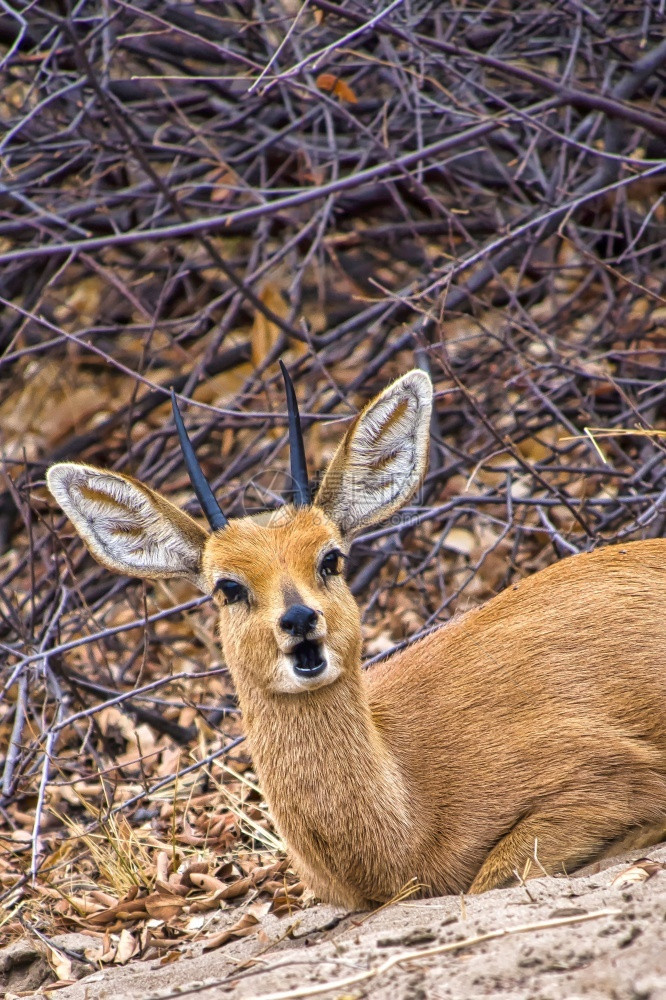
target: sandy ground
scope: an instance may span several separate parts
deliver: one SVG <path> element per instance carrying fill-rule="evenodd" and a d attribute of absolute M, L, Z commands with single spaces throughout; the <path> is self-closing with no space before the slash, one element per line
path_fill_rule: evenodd
<path fill-rule="evenodd" d="M 475 1000 L 494 996 L 506 1000 L 659 1000 L 666 997 L 666 869 L 641 882 L 617 881 L 617 876 L 625 870 L 637 853 L 574 877 L 531 879 L 525 887 L 493 891 L 477 897 L 445 897 L 424 901 L 407 901 L 367 914 L 353 914 L 321 904 L 287 918 L 265 917 L 261 934 L 203 954 L 196 946 L 174 963 L 142 962 L 97 971 L 52 995 L 62 1000 L 137 1000 L 189 996 L 202 1000 L 268 997 L 280 991 L 298 990 L 298 996 L 320 996 L 336 1000 L 370 997 L 380 1000 Z M 666 844 L 649 851 L 649 858 L 666 863 Z M 221 927 L 238 919 L 237 909 L 220 914 Z"/>

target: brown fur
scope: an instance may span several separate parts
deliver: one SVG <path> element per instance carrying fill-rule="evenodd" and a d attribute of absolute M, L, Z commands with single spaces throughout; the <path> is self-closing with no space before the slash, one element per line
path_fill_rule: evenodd
<path fill-rule="evenodd" d="M 274 660 L 274 624 L 282 609 L 280 583 L 286 572 L 301 595 L 313 595 L 313 554 L 336 529 L 315 509 L 298 512 L 279 529 L 264 529 L 242 520 L 210 542 L 204 559 L 207 572 L 240 569 L 255 584 L 267 611 L 234 621 L 235 607 L 222 610 L 220 628 L 225 654 L 234 677 L 257 769 L 274 817 L 305 877 L 322 897 L 352 906 L 387 900 L 413 877 L 433 893 L 481 891 L 510 881 L 536 853 L 546 871 L 567 871 L 613 848 L 615 842 L 640 838 L 640 827 L 666 828 L 666 558 L 666 541 L 639 542 L 569 558 L 524 581 L 364 674 L 359 666 L 360 631 L 354 602 L 342 580 L 318 601 L 346 666 L 336 683 L 299 696 L 270 694 L 263 665 Z"/>
<path fill-rule="evenodd" d="M 164 499 L 126 477 L 68 463 L 49 470 L 49 485 L 97 557 L 115 570 L 140 564 L 143 577 L 188 574 L 210 591 L 220 578 L 232 578 L 248 587 L 250 600 L 220 607 L 220 636 L 237 690 L 256 767 L 272 813 L 303 876 L 322 898 L 354 907 L 386 901 L 414 878 L 426 893 L 479 892 L 509 882 L 533 860 L 531 873 L 565 871 L 624 846 L 659 839 L 666 823 L 666 540 L 631 543 L 569 558 L 527 579 L 364 673 L 361 668 L 361 632 L 358 608 L 342 576 L 320 576 L 321 556 L 334 547 L 346 550 L 353 527 L 387 515 L 405 502 L 423 472 L 429 411 L 421 375 L 413 373 L 386 390 L 353 425 L 337 452 L 315 506 L 237 521 L 208 537 Z M 289 641 L 278 623 L 294 596 L 319 612 L 316 628 L 335 664 L 320 687 L 280 688 L 288 670 Z M 392 478 L 373 480 L 377 505 L 343 484 L 373 461 L 372 440 L 387 439 L 381 463 L 396 451 L 391 431 L 405 416 L 408 401 L 416 425 Z M 142 549 L 126 527 L 141 509 Z M 103 514 L 104 532 L 89 529 L 93 513 L 98 525 Z"/>

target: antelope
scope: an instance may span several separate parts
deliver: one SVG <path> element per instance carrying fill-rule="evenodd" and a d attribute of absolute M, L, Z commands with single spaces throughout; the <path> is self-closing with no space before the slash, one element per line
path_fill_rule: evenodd
<path fill-rule="evenodd" d="M 391 899 L 407 884 L 417 885 L 422 895 L 483 891 L 512 883 L 533 861 L 532 872 L 566 873 L 593 859 L 660 840 L 666 824 L 666 540 L 637 541 L 571 556 L 517 583 L 363 672 L 360 612 L 342 573 L 354 535 L 392 515 L 413 496 L 425 472 L 432 398 L 432 382 L 422 370 L 410 371 L 389 385 L 352 421 L 312 499 L 295 393 L 285 367 L 293 499 L 278 510 L 227 520 L 198 464 L 173 395 L 174 420 L 191 483 L 210 526 L 210 532 L 155 491 L 128 475 L 70 462 L 50 467 L 47 486 L 95 558 L 110 570 L 147 579 L 186 577 L 217 603 L 222 648 L 235 685 L 256 771 L 273 817 L 299 873 L 319 898 L 351 908 L 366 908 Z"/>

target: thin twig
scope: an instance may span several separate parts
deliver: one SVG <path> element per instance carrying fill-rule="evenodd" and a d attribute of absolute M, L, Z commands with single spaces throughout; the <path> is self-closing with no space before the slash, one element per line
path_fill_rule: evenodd
<path fill-rule="evenodd" d="M 401 964 L 418 962 L 435 956 L 467 949 L 488 941 L 519 934 L 534 932 L 621 915 L 621 909 L 602 909 L 578 916 L 555 918 L 548 920 L 499 929 L 452 942 L 417 951 L 406 951 L 390 957 L 378 965 L 353 975 L 324 983 L 313 984 L 295 989 L 255 995 L 249 1000 L 298 1000 L 305 997 L 315 996 L 336 990 L 343 990 L 360 983 L 375 979 Z"/>

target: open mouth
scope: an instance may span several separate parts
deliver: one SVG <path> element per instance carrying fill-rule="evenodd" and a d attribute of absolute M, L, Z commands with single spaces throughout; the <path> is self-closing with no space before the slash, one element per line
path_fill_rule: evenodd
<path fill-rule="evenodd" d="M 326 660 L 324 654 L 322 643 L 315 640 L 304 640 L 294 647 L 291 653 L 293 660 L 293 668 L 295 673 L 303 677 L 315 677 L 321 673 L 326 667 Z"/>

